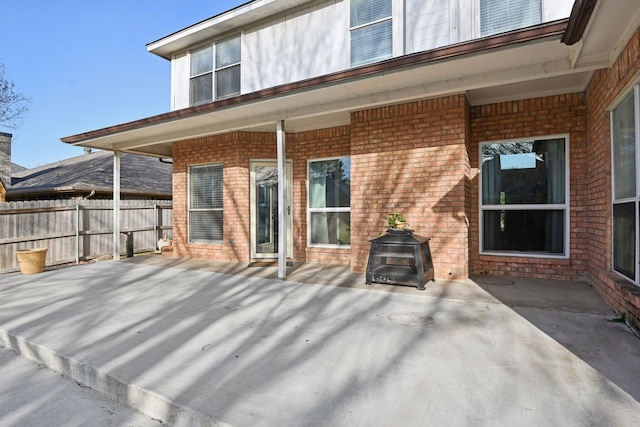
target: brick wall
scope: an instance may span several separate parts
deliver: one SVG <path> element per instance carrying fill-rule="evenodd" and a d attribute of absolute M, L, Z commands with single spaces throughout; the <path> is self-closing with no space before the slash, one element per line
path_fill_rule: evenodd
<path fill-rule="evenodd" d="M 405 216 L 417 234 L 431 237 L 430 246 L 437 278 L 465 278 L 468 274 L 468 223 L 469 161 L 467 153 L 468 105 L 464 95 L 453 96 L 379 108 L 351 113 L 351 155 L 352 177 L 351 200 L 351 268 L 358 271 L 365 270 L 370 245 L 368 241 L 386 231 L 385 220 L 388 213 L 397 212 Z"/>
<path fill-rule="evenodd" d="M 341 126 L 305 132 L 295 134 L 295 147 L 290 155 L 293 160 L 294 172 L 293 194 L 294 202 L 294 231 L 296 238 L 294 242 L 295 248 L 294 252 L 296 260 L 333 264 L 350 264 L 350 249 L 307 247 L 307 188 L 306 184 L 307 174 L 307 160 L 330 157 L 350 156 L 350 126 Z"/>
<path fill-rule="evenodd" d="M 586 92 L 588 109 L 589 169 L 586 178 L 590 202 L 588 214 L 590 218 L 588 250 L 591 256 L 587 271 L 591 281 L 607 301 L 618 311 L 626 313 L 628 318 L 636 327 L 640 329 L 640 288 L 612 272 L 611 245 L 612 240 L 611 195 L 611 153 L 610 118 L 609 109 L 616 98 L 630 92 L 629 83 L 640 73 L 640 30 L 637 30 L 612 67 L 604 70 L 596 71 Z"/>
<path fill-rule="evenodd" d="M 174 254 L 182 256 L 230 261 L 247 262 L 250 256 L 249 244 L 250 232 L 249 187 L 249 159 L 271 159 L 276 157 L 276 138 L 275 133 L 239 132 L 179 142 L 173 145 L 173 195 L 174 217 Z M 224 186 L 223 190 L 224 216 L 224 242 L 217 245 L 192 244 L 188 242 L 188 167 L 192 165 L 211 163 L 222 162 Z"/>
<path fill-rule="evenodd" d="M 584 178 L 587 174 L 586 121 L 586 104 L 584 94 L 570 94 L 472 107 L 471 112 L 471 151 L 470 155 L 473 178 L 471 182 L 471 209 L 470 228 L 471 274 L 494 274 L 543 278 L 572 279 L 585 279 L 588 261 L 589 224 L 587 186 Z M 479 190 L 478 175 L 480 142 L 501 140 L 515 138 L 544 136 L 557 134 L 568 134 L 570 143 L 569 149 L 570 165 L 570 259 L 552 259 L 525 257 L 479 255 Z"/>
<path fill-rule="evenodd" d="M 247 262 L 250 257 L 250 160 L 275 160 L 277 155 L 275 129 L 273 133 L 247 132 L 237 132 L 175 143 L 173 149 L 174 254 L 184 256 L 243 262 Z M 293 259 L 301 261 L 336 263 L 349 263 L 349 249 L 307 248 L 306 211 L 306 193 L 307 159 L 349 155 L 349 126 L 332 128 L 286 135 L 286 156 L 293 164 L 292 191 L 292 213 L 294 217 L 293 242 Z M 216 162 L 223 162 L 224 196 L 224 240 L 222 244 L 188 244 L 188 166 Z"/>

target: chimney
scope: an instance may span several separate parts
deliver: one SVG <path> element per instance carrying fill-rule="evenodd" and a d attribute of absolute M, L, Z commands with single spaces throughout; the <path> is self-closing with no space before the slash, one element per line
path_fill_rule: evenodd
<path fill-rule="evenodd" d="M 5 189 L 9 188 L 11 184 L 11 150 L 12 134 L 0 132 L 0 181 L 3 185 Z"/>

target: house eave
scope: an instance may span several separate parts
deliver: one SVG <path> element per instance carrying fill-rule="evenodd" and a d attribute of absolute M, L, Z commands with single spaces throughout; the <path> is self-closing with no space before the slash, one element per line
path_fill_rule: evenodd
<path fill-rule="evenodd" d="M 192 25 L 147 44 L 148 51 L 170 61 L 173 54 L 194 45 L 246 26 L 250 24 L 309 2 L 312 0 L 252 0 L 226 11 Z"/>
<path fill-rule="evenodd" d="M 394 99 L 383 99 L 373 94 L 368 95 L 377 99 L 374 103 L 395 103 L 411 97 L 427 98 L 445 93 L 459 93 L 467 90 L 462 86 L 456 87 L 453 79 L 446 84 L 432 80 L 424 70 L 447 67 L 455 68 L 458 73 L 470 73 L 469 66 L 483 61 L 484 55 L 492 52 L 496 55 L 510 55 L 520 49 L 538 49 L 543 56 L 548 48 L 538 47 L 541 42 L 553 47 L 563 65 L 568 53 L 561 50 L 559 41 L 566 29 L 567 19 L 520 30 L 394 58 L 389 60 L 261 90 L 206 104 L 169 112 L 135 121 L 62 138 L 65 143 L 109 150 L 119 150 L 163 157 L 171 157 L 170 147 L 159 149 L 156 145 L 205 134 L 214 134 L 218 132 L 257 128 L 271 122 L 281 115 L 275 108 L 262 108 L 268 104 L 277 108 L 300 107 L 301 100 L 311 94 L 336 92 L 348 85 L 381 85 L 385 80 L 387 97 L 390 92 L 387 81 L 394 78 L 397 84 L 402 84 L 404 75 L 413 73 L 414 78 L 419 75 L 420 93 L 413 93 Z M 190 121 L 194 122 L 203 121 L 202 116 L 226 123 L 227 127 L 216 131 L 211 129 L 189 135 L 170 132 L 173 123 Z M 250 107 L 255 110 L 255 120 L 241 120 L 240 108 L 245 114 Z M 145 128 L 158 127 L 157 138 L 145 140 Z M 316 101 L 314 106 L 308 105 L 309 115 L 322 113 Z M 347 113 L 356 109 L 359 105 L 345 105 L 340 110 Z M 125 140 L 131 140 L 140 139 L 138 143 L 124 144 Z M 336 116 L 337 124 L 346 119 L 341 119 Z M 269 111 L 268 117 L 259 113 Z M 432 87 L 440 85 L 437 91 Z M 476 81 L 473 85 L 482 85 Z"/>

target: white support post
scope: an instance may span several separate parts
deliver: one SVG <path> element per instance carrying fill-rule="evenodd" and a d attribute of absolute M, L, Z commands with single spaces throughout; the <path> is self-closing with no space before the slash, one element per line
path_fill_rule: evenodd
<path fill-rule="evenodd" d="M 277 139 L 277 161 L 278 183 L 278 274 L 278 278 L 282 279 L 286 278 L 287 237 L 287 211 L 286 198 L 287 190 L 286 185 L 287 181 L 286 176 L 286 155 L 285 150 L 286 146 L 284 126 L 284 120 L 279 120 L 276 125 Z"/>
<path fill-rule="evenodd" d="M 120 259 L 120 206 L 120 192 L 121 188 L 120 179 L 120 152 L 116 151 L 114 152 L 113 177 L 113 257 L 115 261 Z"/>

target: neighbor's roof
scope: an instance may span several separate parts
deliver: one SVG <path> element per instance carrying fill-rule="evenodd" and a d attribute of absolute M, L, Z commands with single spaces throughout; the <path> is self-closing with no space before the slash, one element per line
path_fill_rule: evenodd
<path fill-rule="evenodd" d="M 95 191 L 99 193 L 113 193 L 113 152 L 100 151 L 63 160 L 53 163 L 12 173 L 12 185 L 8 191 L 9 195 L 45 193 L 71 193 Z M 171 182 L 172 166 L 155 158 L 123 153 L 121 157 L 121 193 L 125 194 L 156 197 L 165 197 L 171 195 Z"/>

